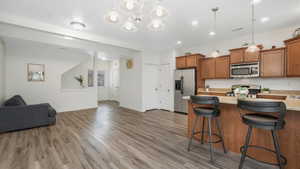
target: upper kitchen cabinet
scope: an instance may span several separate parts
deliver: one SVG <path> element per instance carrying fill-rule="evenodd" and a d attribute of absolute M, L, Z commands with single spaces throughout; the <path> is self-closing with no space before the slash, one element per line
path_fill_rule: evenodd
<path fill-rule="evenodd" d="M 201 61 L 201 74 L 203 79 L 214 79 L 216 74 L 216 63 L 214 58 L 206 58 Z"/>
<path fill-rule="evenodd" d="M 231 49 L 230 52 L 230 62 L 231 64 L 235 64 L 244 62 L 245 49 L 247 48 L 239 48 L 237 49 Z"/>
<path fill-rule="evenodd" d="M 198 64 L 198 62 L 199 58 L 204 57 L 203 55 L 199 54 L 194 54 L 192 55 L 184 56 L 176 57 L 176 67 L 177 69 L 190 68 L 197 68 Z"/>
<path fill-rule="evenodd" d="M 286 54 L 287 60 L 286 58 L 287 64 L 286 62 L 287 68 L 287 76 L 292 77 L 299 77 L 300 75 L 300 37 L 295 37 L 297 38 L 290 39 L 285 41 L 286 47 Z"/>
<path fill-rule="evenodd" d="M 224 79 L 229 78 L 230 75 L 229 74 L 230 56 L 228 55 L 226 56 L 221 56 L 215 59 L 215 78 Z"/>
<path fill-rule="evenodd" d="M 230 62 L 231 64 L 246 63 L 255 62 L 259 62 L 260 57 L 260 53 L 259 51 L 255 52 L 247 52 L 246 49 L 248 48 L 238 48 L 236 49 L 231 49 L 230 52 Z M 262 45 L 258 45 L 258 46 L 261 50 L 263 47 Z"/>
<path fill-rule="evenodd" d="M 176 68 L 178 69 L 187 67 L 186 66 L 186 56 L 179 56 L 181 57 L 176 57 Z"/>
<path fill-rule="evenodd" d="M 244 58 L 244 62 L 259 62 L 260 56 L 260 51 L 254 52 L 249 52 L 245 51 Z"/>
<path fill-rule="evenodd" d="M 285 48 L 274 48 L 276 49 L 265 50 L 261 51 L 261 77 L 284 77 L 285 75 Z"/>

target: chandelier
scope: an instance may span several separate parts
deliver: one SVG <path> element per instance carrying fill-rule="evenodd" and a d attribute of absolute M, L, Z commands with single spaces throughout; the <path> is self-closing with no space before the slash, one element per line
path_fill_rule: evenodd
<path fill-rule="evenodd" d="M 151 2 L 150 0 L 114 0 L 113 8 L 105 15 L 105 20 L 110 23 L 116 24 L 121 23 L 121 29 L 127 32 L 134 32 L 138 31 L 141 26 L 145 24 L 144 18 L 148 18 L 150 21 L 147 26 L 148 29 L 152 31 L 160 31 L 164 30 L 165 26 L 164 19 L 169 15 L 168 10 L 161 5 L 162 0 L 154 0 L 150 6 L 151 10 L 146 10 L 149 8 L 145 8 L 145 5 Z"/>

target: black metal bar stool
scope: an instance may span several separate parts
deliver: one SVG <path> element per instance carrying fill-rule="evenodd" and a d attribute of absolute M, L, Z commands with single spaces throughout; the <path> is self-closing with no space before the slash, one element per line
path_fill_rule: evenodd
<path fill-rule="evenodd" d="M 188 151 L 190 151 L 190 149 L 192 142 L 194 136 L 201 133 L 201 144 L 205 143 L 204 142 L 204 134 L 209 134 L 209 140 L 207 143 L 211 144 L 210 145 L 210 160 L 213 164 L 214 160 L 213 147 L 212 143 L 218 143 L 222 142 L 223 149 L 225 154 L 227 152 L 225 147 L 222 130 L 221 129 L 220 122 L 218 118 L 220 114 L 219 105 L 219 101 L 218 97 L 202 96 L 191 96 L 191 101 L 193 105 L 193 110 L 196 116 L 195 120 L 193 124 L 192 134 L 188 145 Z M 195 132 L 195 129 L 199 120 L 202 116 L 203 118 L 203 122 L 201 131 L 199 131 Z M 216 124 L 219 134 L 213 133 L 212 132 L 212 125 L 211 123 L 214 118 L 216 120 Z M 208 131 L 204 131 L 205 124 L 205 120 L 208 119 Z M 219 138 L 217 141 L 212 141 L 212 137 L 213 135 Z M 198 106 L 200 105 L 207 105 L 212 107 L 210 108 L 205 108 Z"/>
<path fill-rule="evenodd" d="M 241 115 L 243 123 L 249 126 L 244 146 L 242 146 L 240 150 L 242 154 L 240 162 L 239 169 L 242 169 L 246 157 L 247 157 L 256 161 L 271 165 L 279 166 L 280 169 L 282 169 L 287 163 L 287 159 L 282 155 L 280 151 L 280 147 L 277 134 L 277 131 L 283 129 L 285 124 L 284 118 L 286 113 L 286 105 L 282 102 L 276 102 L 254 101 L 238 100 L 238 107 L 242 110 L 246 110 L 254 113 L 248 113 Z M 253 128 L 258 128 L 266 130 L 270 130 L 272 135 L 275 151 L 261 146 L 253 145 L 249 145 Z M 248 155 L 247 156 L 247 152 L 248 148 L 262 149 L 276 154 L 277 159 L 277 163 L 270 163 L 263 161 L 258 160 Z M 274 113 L 278 114 L 277 116 L 269 114 L 261 114 L 263 113 Z"/>

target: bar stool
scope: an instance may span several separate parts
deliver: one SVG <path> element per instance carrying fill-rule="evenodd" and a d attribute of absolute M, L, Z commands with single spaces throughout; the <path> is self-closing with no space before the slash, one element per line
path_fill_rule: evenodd
<path fill-rule="evenodd" d="M 223 136 L 223 134 L 221 130 L 220 122 L 218 118 L 220 114 L 219 105 L 219 101 L 218 97 L 204 96 L 191 96 L 191 101 L 193 106 L 193 110 L 196 116 L 195 120 L 193 124 L 192 134 L 189 141 L 188 147 L 188 151 L 190 151 L 190 149 L 192 142 L 194 136 L 201 133 L 201 144 L 205 143 L 204 142 L 204 134 L 209 134 L 209 141 L 206 143 L 209 143 L 210 147 L 210 160 L 213 164 L 214 162 L 213 144 L 222 142 L 223 149 L 225 154 L 227 152 L 225 146 Z M 203 119 L 202 127 L 201 131 L 195 132 L 195 129 L 197 125 L 198 121 L 201 117 L 202 115 Z M 212 128 L 211 123 L 214 118 L 216 120 L 216 124 L 219 134 L 213 133 L 212 132 Z M 204 131 L 205 124 L 205 120 L 208 119 L 208 131 Z M 212 135 L 213 135 L 219 138 L 217 141 L 212 141 Z M 200 105 L 206 105 L 212 107 L 210 108 L 203 108 L 198 106 Z"/>
<path fill-rule="evenodd" d="M 282 169 L 287 163 L 287 159 L 281 154 L 280 150 L 280 146 L 278 140 L 277 131 L 283 129 L 285 124 L 284 118 L 286 113 L 286 105 L 282 102 L 270 102 L 254 101 L 238 100 L 238 106 L 241 110 L 245 110 L 250 111 L 255 113 L 247 113 L 242 115 L 242 120 L 244 124 L 248 125 L 248 130 L 246 138 L 245 143 L 240 150 L 242 154 L 239 166 L 239 169 L 242 169 L 246 157 L 247 157 L 259 162 L 271 165 L 279 166 L 280 169 Z M 275 151 L 261 146 L 253 145 L 249 145 L 253 128 L 257 128 L 266 130 L 270 130 L 272 135 L 274 147 L 275 147 Z M 248 155 L 247 156 L 247 152 L 248 148 L 262 149 L 276 154 L 277 160 L 278 163 L 270 163 L 263 161 L 258 160 Z M 269 114 L 261 114 L 264 113 L 277 113 L 279 117 Z"/>

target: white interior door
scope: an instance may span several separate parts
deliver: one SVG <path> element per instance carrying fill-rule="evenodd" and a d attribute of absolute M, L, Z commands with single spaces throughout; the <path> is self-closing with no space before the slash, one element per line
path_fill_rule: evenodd
<path fill-rule="evenodd" d="M 171 91 L 172 89 L 171 71 L 170 65 L 168 64 L 166 65 L 161 65 L 160 72 L 160 86 L 159 90 L 160 96 L 160 108 L 166 110 L 172 110 L 171 106 L 172 98 L 173 100 Z"/>
<path fill-rule="evenodd" d="M 119 101 L 119 88 L 120 84 L 119 79 L 120 79 L 119 74 L 119 70 L 118 61 L 114 61 L 112 66 L 111 73 L 111 96 L 112 100 Z"/>
<path fill-rule="evenodd" d="M 158 91 L 159 85 L 159 67 L 158 65 L 146 64 L 144 66 L 144 77 L 142 78 L 145 78 L 144 82 L 144 102 L 145 110 L 158 109 L 159 107 L 159 95 Z"/>

